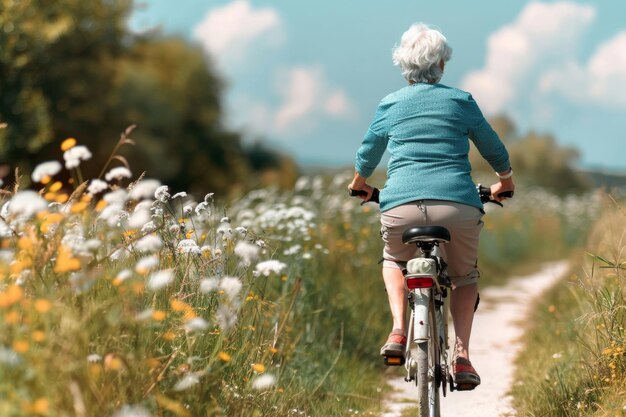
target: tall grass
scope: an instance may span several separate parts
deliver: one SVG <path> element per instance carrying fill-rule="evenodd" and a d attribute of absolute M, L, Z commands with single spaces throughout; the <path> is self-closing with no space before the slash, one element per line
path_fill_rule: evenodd
<path fill-rule="evenodd" d="M 378 263 L 382 250 L 377 209 L 347 198 L 346 186 L 351 173 L 300 178 L 293 190 L 259 189 L 226 204 L 216 202 L 212 193 L 196 200 L 181 190 L 171 190 L 157 180 L 133 176 L 118 151 L 131 140 L 123 135 L 99 178 L 83 181 L 80 168 L 90 155 L 72 140 L 61 144 L 73 184 L 56 181 L 61 165 L 53 163 L 33 172 L 34 190 L 3 190 L 0 231 L 0 415 L 109 416 L 332 416 L 373 414 L 379 409 L 383 385 L 378 347 L 391 325 Z M 567 229 L 562 207 L 538 209 L 519 195 L 520 213 L 535 220 L 525 223 L 509 209 L 489 212 L 481 258 L 486 260 L 488 275 L 502 279 L 514 263 L 539 256 L 553 257 L 552 247 L 539 246 L 549 225 L 562 233 Z M 124 165 L 111 169 L 108 165 L 117 161 Z"/>
<path fill-rule="evenodd" d="M 587 253 L 580 253 L 568 280 L 553 289 L 548 298 L 538 306 L 525 337 L 526 345 L 518 361 L 518 381 L 524 381 L 514 388 L 515 404 L 520 415 L 537 416 L 613 416 L 626 414 L 626 390 L 624 386 L 626 375 L 626 334 L 624 329 L 626 316 L 626 262 L 624 258 L 626 225 L 626 214 L 618 207 L 613 207 L 595 224 L 587 244 Z"/>

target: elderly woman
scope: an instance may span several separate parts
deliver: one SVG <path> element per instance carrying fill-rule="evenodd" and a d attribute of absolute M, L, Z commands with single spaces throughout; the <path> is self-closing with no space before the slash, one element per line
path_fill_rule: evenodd
<path fill-rule="evenodd" d="M 499 193 L 515 189 L 507 150 L 487 121 L 469 93 L 439 83 L 452 51 L 442 33 L 423 24 L 414 24 L 403 34 L 400 44 L 393 49 L 393 63 L 400 66 L 408 85 L 384 97 L 356 155 L 355 175 L 348 188 L 367 191 L 361 199 L 370 200 L 373 189 L 366 181 L 379 163 L 386 149 L 390 155 L 387 170 L 387 181 L 380 194 L 381 233 L 384 243 L 382 272 L 393 320 L 392 330 L 380 354 L 384 356 L 403 356 L 406 343 L 405 321 L 406 297 L 402 269 L 415 253 L 415 248 L 401 242 L 402 232 L 411 226 L 438 225 L 448 228 L 452 236 L 451 243 L 441 246 L 441 255 L 447 263 L 452 285 L 450 308 L 456 336 L 453 363 L 453 375 L 457 384 L 480 385 L 480 379 L 469 359 L 469 343 L 478 289 L 477 253 L 483 213 L 482 204 L 470 174 L 471 168 L 468 157 L 470 139 L 501 180 L 490 187 L 497 201 Z"/>

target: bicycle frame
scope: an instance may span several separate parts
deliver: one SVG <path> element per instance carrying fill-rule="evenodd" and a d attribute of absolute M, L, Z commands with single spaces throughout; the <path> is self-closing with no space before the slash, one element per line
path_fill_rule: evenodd
<path fill-rule="evenodd" d="M 448 379 L 448 310 L 446 301 L 448 290 L 441 282 L 448 282 L 436 252 L 436 246 L 432 257 L 428 251 L 422 251 L 422 256 L 409 261 L 405 278 L 408 290 L 410 313 L 407 338 L 408 342 L 405 354 L 405 366 L 407 373 L 406 382 L 415 381 L 420 399 L 420 415 L 427 415 L 431 417 L 436 417 L 440 416 L 439 389 L 440 387 L 445 398 Z M 413 355 L 412 349 L 416 349 L 417 354 Z M 426 405 L 423 400 L 427 401 Z"/>

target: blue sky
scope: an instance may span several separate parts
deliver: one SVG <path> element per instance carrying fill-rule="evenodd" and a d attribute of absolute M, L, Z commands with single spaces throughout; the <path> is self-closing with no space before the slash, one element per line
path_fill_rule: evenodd
<path fill-rule="evenodd" d="M 171 0 L 138 0 L 138 6 L 129 23 L 134 29 L 159 28 L 165 33 L 178 35 L 202 46 L 227 83 L 225 100 L 229 125 L 243 132 L 248 140 L 261 139 L 294 156 L 298 162 L 336 166 L 350 165 L 379 100 L 387 94 L 406 85 L 399 71 L 391 62 L 391 50 L 411 23 L 422 22 L 439 27 L 454 50 L 441 83 L 471 91 L 486 115 L 506 114 L 513 120 L 521 135 L 530 130 L 554 135 L 558 142 L 579 149 L 583 167 L 626 170 L 626 135 L 623 121 L 626 115 L 626 2 L 614 0 L 584 1 L 440 1 L 435 2 L 396 0 L 392 2 L 345 0 L 318 0 L 314 2 L 246 0 L 225 1 Z"/>

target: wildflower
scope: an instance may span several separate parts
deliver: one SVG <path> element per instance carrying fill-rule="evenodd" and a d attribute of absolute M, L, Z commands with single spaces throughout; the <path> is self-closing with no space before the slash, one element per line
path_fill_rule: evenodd
<path fill-rule="evenodd" d="M 162 241 L 158 236 L 154 235 L 147 235 L 137 241 L 134 246 L 137 251 L 144 252 L 155 252 L 159 250 L 162 246 Z"/>
<path fill-rule="evenodd" d="M 258 246 L 244 241 L 239 241 L 236 245 L 234 249 L 234 253 L 242 259 L 245 265 L 250 265 L 253 260 L 256 259 L 259 253 L 260 249 Z"/>
<path fill-rule="evenodd" d="M 195 208 L 195 212 L 198 216 L 204 211 L 208 210 L 208 203 L 204 202 L 200 202 Z"/>
<path fill-rule="evenodd" d="M 159 265 L 159 258 L 156 256 L 148 256 L 140 259 L 137 263 L 135 267 L 135 271 L 140 274 L 144 275 L 148 273 L 152 269 Z"/>
<path fill-rule="evenodd" d="M 223 351 L 220 351 L 217 355 L 218 359 L 219 359 L 224 362 L 230 362 L 232 358 L 231 355 Z"/>
<path fill-rule="evenodd" d="M 138 200 L 147 199 L 153 197 L 155 192 L 161 185 L 160 181 L 153 179 L 144 179 L 139 182 L 135 184 L 129 192 L 129 196 L 131 199 Z"/>
<path fill-rule="evenodd" d="M 32 413 L 38 415 L 47 415 L 49 410 L 49 401 L 45 398 L 38 398 L 29 408 L 31 412 Z"/>
<path fill-rule="evenodd" d="M 231 306 L 225 304 L 221 304 L 218 308 L 216 312 L 216 317 L 218 324 L 223 330 L 227 330 L 235 326 L 238 319 L 237 314 L 237 310 Z"/>
<path fill-rule="evenodd" d="M 51 302 L 45 299 L 37 299 L 34 304 L 34 307 L 37 312 L 43 314 L 47 313 L 51 308 Z"/>
<path fill-rule="evenodd" d="M 186 322 L 185 326 L 185 330 L 188 332 L 193 332 L 206 330 L 209 326 L 209 324 L 207 321 L 200 317 L 196 317 Z"/>
<path fill-rule="evenodd" d="M 256 364 L 256 363 L 251 365 L 253 370 L 254 371 L 258 373 L 264 373 L 266 369 L 264 365 L 262 364 Z"/>
<path fill-rule="evenodd" d="M 123 405 L 122 408 L 113 414 L 112 417 L 152 417 L 152 415 L 146 408 L 141 405 Z"/>
<path fill-rule="evenodd" d="M 62 165 L 57 161 L 49 161 L 40 164 L 36 166 L 31 175 L 32 180 L 35 182 L 41 182 L 44 178 L 48 177 L 52 177 L 58 173 L 62 169 Z"/>
<path fill-rule="evenodd" d="M 200 248 L 194 240 L 190 239 L 183 239 L 178 243 L 177 248 L 177 252 L 184 253 L 190 253 L 198 255 L 200 255 L 202 252 Z"/>
<path fill-rule="evenodd" d="M 145 223 L 141 229 L 141 231 L 144 235 L 145 234 L 153 232 L 157 230 L 157 226 L 155 225 L 154 221 L 150 221 L 146 223 Z"/>
<path fill-rule="evenodd" d="M 108 189 L 109 186 L 106 182 L 99 179 L 92 179 L 87 189 L 87 193 L 92 196 L 102 192 Z"/>
<path fill-rule="evenodd" d="M 193 206 L 191 205 L 185 205 L 183 208 L 183 213 L 188 216 L 193 212 Z"/>
<path fill-rule="evenodd" d="M 187 193 L 185 192 L 178 192 L 172 196 L 172 200 L 176 199 L 177 198 L 185 198 L 187 197 Z"/>
<path fill-rule="evenodd" d="M 79 259 L 73 257 L 70 249 L 66 245 L 61 245 L 58 250 L 58 253 L 54 269 L 55 273 L 64 273 L 78 270 L 81 266 Z"/>
<path fill-rule="evenodd" d="M 9 367 L 15 367 L 19 365 L 21 361 L 20 356 L 14 351 L 10 349 L 5 348 L 4 346 L 0 346 L 0 364 L 5 365 Z"/>
<path fill-rule="evenodd" d="M 97 363 L 101 361 L 102 359 L 102 357 L 100 355 L 96 354 L 91 354 L 87 356 L 87 361 L 91 363 Z"/>
<path fill-rule="evenodd" d="M 168 270 L 163 270 L 153 273 L 150 277 L 147 284 L 147 288 L 153 291 L 157 291 L 167 286 L 173 282 L 174 278 L 173 269 L 166 269 Z"/>
<path fill-rule="evenodd" d="M 64 152 L 63 157 L 65 161 L 65 167 L 68 169 L 76 168 L 80 165 L 80 161 L 83 160 L 83 161 L 88 160 L 92 157 L 92 155 L 88 148 L 82 145 L 74 146 Z"/>
<path fill-rule="evenodd" d="M 224 277 L 220 282 L 219 286 L 224 292 L 230 300 L 234 300 L 239 294 L 242 288 L 242 282 L 238 278 L 234 277 Z"/>
<path fill-rule="evenodd" d="M 276 379 L 273 375 L 269 374 L 264 374 L 256 377 L 252 382 L 252 388 L 259 391 L 266 390 L 271 387 L 275 385 Z"/>
<path fill-rule="evenodd" d="M 275 260 L 267 260 L 269 261 L 264 261 L 257 264 L 254 271 L 255 276 L 261 275 L 268 276 L 273 273 L 280 274 L 283 269 L 287 266 L 285 263 Z"/>
<path fill-rule="evenodd" d="M 8 209 L 8 214 L 16 217 L 21 220 L 25 220 L 33 217 L 34 215 L 47 209 L 47 202 L 35 192 L 30 190 L 18 191 L 9 202 Z"/>
<path fill-rule="evenodd" d="M 152 312 L 151 316 L 153 320 L 158 321 L 162 321 L 166 318 L 167 314 L 167 313 L 161 310 L 156 310 Z"/>
<path fill-rule="evenodd" d="M 135 315 L 135 320 L 139 321 L 143 321 L 147 320 L 151 318 L 154 312 L 154 310 L 150 308 L 149 308 L 142 311 Z"/>
<path fill-rule="evenodd" d="M 138 204 L 135 208 L 132 215 L 128 218 L 128 226 L 133 229 L 139 229 L 143 227 L 147 223 L 151 220 L 150 207 L 149 207 L 151 203 L 149 201 L 145 201 Z"/>
<path fill-rule="evenodd" d="M 17 340 L 13 342 L 12 347 L 13 351 L 17 353 L 24 353 L 28 351 L 30 346 L 28 342 L 24 340 Z"/>
<path fill-rule="evenodd" d="M 168 186 L 164 185 L 159 187 L 155 190 L 155 191 L 154 195 L 155 199 L 161 202 L 165 202 L 170 198 L 170 194 L 168 192 Z"/>
<path fill-rule="evenodd" d="M 125 189 L 119 189 L 115 190 L 104 195 L 103 199 L 109 204 L 107 205 L 113 205 L 122 207 L 126 202 L 128 198 L 128 194 Z"/>
<path fill-rule="evenodd" d="M 209 278 L 201 280 L 200 285 L 200 291 L 205 294 L 209 293 L 216 290 L 218 288 L 219 282 L 217 278 L 213 277 L 214 278 Z"/>
<path fill-rule="evenodd" d="M 31 336 L 33 340 L 34 341 L 40 343 L 44 341 L 45 341 L 46 337 L 45 333 L 43 331 L 37 330 L 33 332 Z"/>
<path fill-rule="evenodd" d="M 209 193 L 205 195 L 204 200 L 205 202 L 209 202 L 208 201 L 213 199 L 214 193 Z"/>
<path fill-rule="evenodd" d="M 77 142 L 75 138 L 74 138 L 71 137 L 66 139 L 62 142 L 60 147 L 62 151 L 66 151 L 70 149 L 75 146 Z"/>
<path fill-rule="evenodd" d="M 114 167 L 116 168 L 112 168 L 109 172 L 105 174 L 105 178 L 107 181 L 116 180 L 120 180 L 123 178 L 129 178 L 133 177 L 131 172 L 128 168 L 124 167 Z"/>
<path fill-rule="evenodd" d="M 174 391 L 183 391 L 188 389 L 195 385 L 197 385 L 200 381 L 199 375 L 192 373 L 186 375 L 173 386 Z"/>

